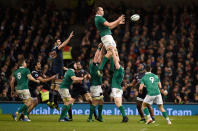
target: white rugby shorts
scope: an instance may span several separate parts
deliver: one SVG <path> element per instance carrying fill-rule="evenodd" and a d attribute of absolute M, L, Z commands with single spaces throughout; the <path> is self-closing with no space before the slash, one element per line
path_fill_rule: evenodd
<path fill-rule="evenodd" d="M 102 37 L 101 36 L 101 40 L 105 47 L 109 46 L 110 45 L 116 48 L 116 44 L 112 36 L 113 35 L 106 35 Z"/>
<path fill-rule="evenodd" d="M 19 97 L 20 98 L 24 100 L 26 100 L 30 98 L 31 98 L 31 93 L 30 95 L 29 89 L 26 89 L 22 90 L 16 90 L 16 92 Z"/>
<path fill-rule="evenodd" d="M 163 102 L 161 94 L 158 95 L 154 96 L 152 96 L 146 95 L 146 96 L 143 102 L 144 102 L 151 105 L 154 103 L 160 105 L 158 104 L 163 104 Z"/>
<path fill-rule="evenodd" d="M 116 88 L 112 88 L 111 96 L 114 98 L 120 98 L 121 97 L 122 99 L 123 91 L 124 90 Z"/>

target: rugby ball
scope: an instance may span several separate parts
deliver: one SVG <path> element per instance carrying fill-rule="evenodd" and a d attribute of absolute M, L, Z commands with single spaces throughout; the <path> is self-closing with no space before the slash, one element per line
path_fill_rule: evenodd
<path fill-rule="evenodd" d="M 140 19 L 140 15 L 138 14 L 133 14 L 130 19 L 133 21 L 138 21 Z"/>
<path fill-rule="evenodd" d="M 164 94 L 165 96 L 169 93 L 168 92 L 167 90 L 164 90 Z"/>

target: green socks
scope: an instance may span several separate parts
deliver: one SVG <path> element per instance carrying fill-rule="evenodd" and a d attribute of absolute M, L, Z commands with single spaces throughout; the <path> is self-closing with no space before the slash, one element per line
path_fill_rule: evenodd
<path fill-rule="evenodd" d="M 92 119 L 92 116 L 94 111 L 96 107 L 97 106 L 91 105 L 90 104 L 90 108 L 89 119 Z"/>
<path fill-rule="evenodd" d="M 20 113 L 24 112 L 25 113 L 25 109 L 27 113 L 28 108 L 24 103 L 18 111 L 18 113 Z M 26 114 L 24 114 L 24 115 L 25 115 Z"/>
<path fill-rule="evenodd" d="M 98 115 L 99 119 L 102 119 L 102 113 L 103 105 L 99 105 L 98 108 Z"/>
<path fill-rule="evenodd" d="M 69 106 L 64 105 L 62 108 L 62 111 L 59 119 L 63 119 L 67 114 L 67 113 L 70 108 L 71 104 L 67 105 Z"/>
<path fill-rule="evenodd" d="M 168 117 L 166 110 L 165 112 L 162 112 L 163 117 L 166 118 Z"/>
<path fill-rule="evenodd" d="M 105 65 L 108 60 L 108 59 L 105 55 L 102 60 L 101 64 L 99 68 L 99 70 L 103 70 L 103 69 Z"/>
<path fill-rule="evenodd" d="M 123 117 L 125 117 L 126 116 L 125 111 L 123 106 L 120 106 L 119 109 Z"/>
<path fill-rule="evenodd" d="M 148 116 L 149 115 L 149 111 L 148 108 L 144 108 L 144 113 Z"/>
<path fill-rule="evenodd" d="M 112 71 L 113 73 L 114 69 L 114 64 L 113 57 L 111 57 L 110 60 L 110 71 Z"/>

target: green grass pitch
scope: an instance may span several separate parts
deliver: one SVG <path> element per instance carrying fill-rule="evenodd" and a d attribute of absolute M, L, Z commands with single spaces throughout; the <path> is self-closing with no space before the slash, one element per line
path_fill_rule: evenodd
<path fill-rule="evenodd" d="M 86 121 L 88 117 L 87 115 L 74 115 L 73 117 L 73 121 L 71 122 L 58 122 L 59 115 L 31 115 L 30 117 L 32 121 L 30 122 L 14 121 L 11 116 L 12 115 L 2 115 L 1 113 L 0 118 L 0 131 L 198 131 L 198 116 L 169 116 L 172 121 L 172 125 L 167 125 L 167 123 L 165 119 L 161 116 L 156 116 L 156 123 L 147 125 L 142 123 L 139 123 L 139 116 L 128 116 L 129 118 L 129 122 L 127 123 L 121 123 L 122 117 L 120 116 L 103 116 L 104 120 L 104 122 L 99 122 L 95 120 L 95 121 L 90 123 Z"/>

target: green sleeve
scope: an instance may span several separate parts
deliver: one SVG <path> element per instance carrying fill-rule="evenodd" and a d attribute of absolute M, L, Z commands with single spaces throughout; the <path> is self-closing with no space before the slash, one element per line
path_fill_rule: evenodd
<path fill-rule="evenodd" d="M 98 20 L 99 23 L 103 25 L 105 24 L 103 23 L 107 20 L 103 17 L 100 17 Z"/>
<path fill-rule="evenodd" d="M 75 76 L 75 74 L 72 70 L 68 70 L 68 74 L 70 78 L 74 76 Z"/>
<path fill-rule="evenodd" d="M 30 75 L 30 70 L 28 69 L 26 69 L 26 77 L 29 73 Z"/>

